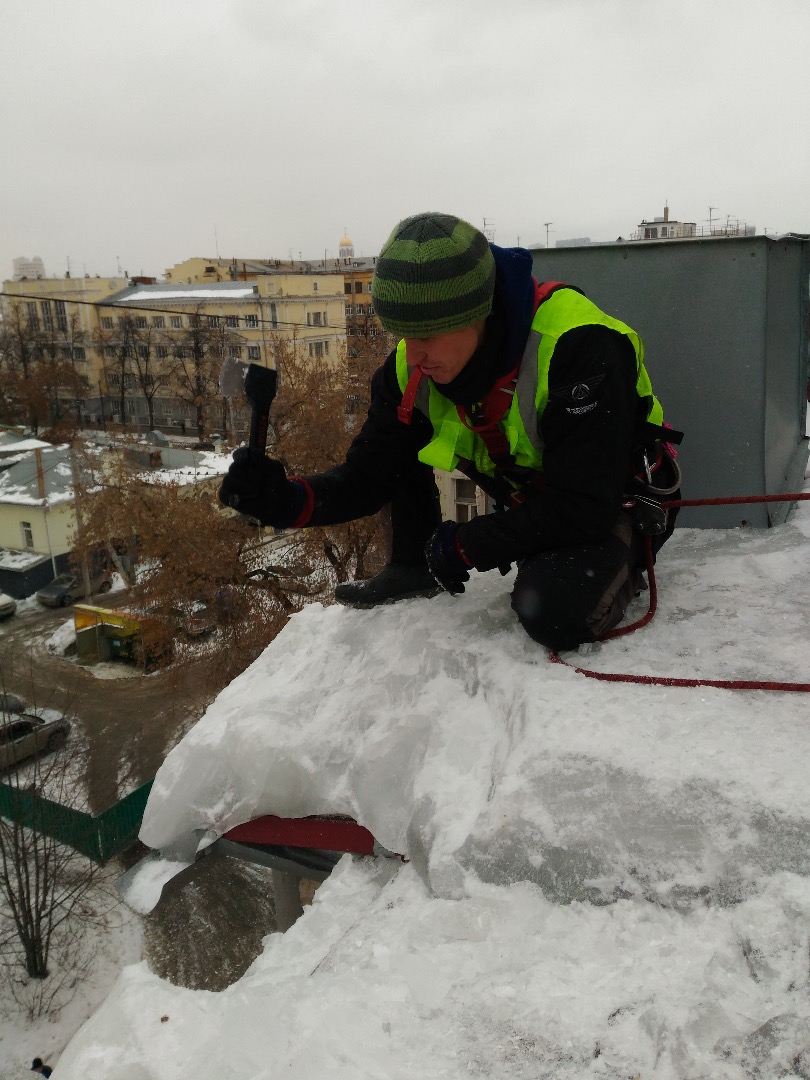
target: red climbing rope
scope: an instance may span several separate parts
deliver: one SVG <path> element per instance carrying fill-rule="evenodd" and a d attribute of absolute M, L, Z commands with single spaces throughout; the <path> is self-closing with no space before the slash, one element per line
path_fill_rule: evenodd
<path fill-rule="evenodd" d="M 676 687 L 710 687 L 733 690 L 755 690 L 791 692 L 810 692 L 810 683 L 799 683 L 756 680 L 725 680 L 695 679 L 598 672 L 575 666 L 562 659 L 557 652 L 549 652 L 550 662 L 570 667 L 579 674 L 596 680 Z M 672 500 L 662 502 L 661 506 L 666 509 L 694 506 L 727 505 L 752 503 L 810 501 L 810 493 L 794 493 L 782 495 L 760 496 L 746 496 L 710 499 Z M 614 629 L 600 640 L 610 640 L 633 632 L 648 624 L 654 616 L 657 608 L 657 589 L 655 580 L 651 538 L 646 537 L 646 566 L 648 577 L 650 597 L 647 614 L 632 624 Z"/>

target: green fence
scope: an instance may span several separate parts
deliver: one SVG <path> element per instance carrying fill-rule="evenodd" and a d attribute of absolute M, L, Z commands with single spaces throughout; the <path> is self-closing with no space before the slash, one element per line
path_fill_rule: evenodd
<path fill-rule="evenodd" d="M 24 789 L 0 784 L 0 816 L 49 836 L 78 851 L 97 862 L 103 863 L 132 844 L 137 837 L 147 800 L 153 781 L 150 780 L 96 817 L 57 803 Z"/>

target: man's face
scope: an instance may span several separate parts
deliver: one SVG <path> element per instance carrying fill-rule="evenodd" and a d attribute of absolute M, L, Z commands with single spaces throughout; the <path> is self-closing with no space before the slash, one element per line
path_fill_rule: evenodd
<path fill-rule="evenodd" d="M 406 359 L 409 366 L 419 365 L 426 375 L 438 384 L 448 384 L 463 370 L 483 339 L 485 326 L 485 321 L 481 320 L 471 326 L 459 330 L 429 338 L 406 338 Z"/>

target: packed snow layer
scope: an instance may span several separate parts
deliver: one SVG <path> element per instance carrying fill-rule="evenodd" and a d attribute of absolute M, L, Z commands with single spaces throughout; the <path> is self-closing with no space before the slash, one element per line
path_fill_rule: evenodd
<path fill-rule="evenodd" d="M 87 1080 L 118 1074 L 155 1080 L 189 1074 L 199 1077 L 548 1077 L 740 1078 L 810 1065 L 810 786 L 807 782 L 808 694 L 658 687 L 591 680 L 549 660 L 518 626 L 509 604 L 510 577 L 477 575 L 463 598 L 445 596 L 364 612 L 313 605 L 296 617 L 250 669 L 232 683 L 166 761 L 156 780 L 140 836 L 149 846 L 189 858 L 200 843 L 257 814 L 347 813 L 368 827 L 385 847 L 409 857 L 409 864 L 344 859 L 303 919 L 284 936 L 272 936 L 250 973 L 218 996 L 170 987 L 141 967 L 127 969 L 107 1003 L 62 1056 L 59 1076 Z M 681 531 L 660 555 L 658 615 L 647 629 L 566 657 L 591 670 L 684 677 L 810 681 L 809 593 L 810 510 L 805 502 L 785 525 L 770 531 Z"/>

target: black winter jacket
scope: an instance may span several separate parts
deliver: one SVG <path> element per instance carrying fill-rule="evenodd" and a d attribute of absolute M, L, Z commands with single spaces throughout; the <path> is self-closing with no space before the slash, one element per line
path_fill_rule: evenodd
<path fill-rule="evenodd" d="M 460 526 L 458 536 L 465 554 L 479 571 L 499 567 L 547 549 L 598 542 L 608 536 L 620 508 L 638 427 L 645 410 L 636 393 L 636 358 L 627 337 L 602 326 L 585 326 L 570 330 L 559 339 L 549 369 L 549 399 L 542 417 L 544 487 L 522 505 L 477 518 Z M 432 483 L 431 470 L 417 461 L 418 452 L 431 440 L 432 426 L 427 418 L 415 410 L 410 426 L 398 420 L 397 409 L 402 397 L 397 378 L 395 350 L 373 376 L 370 407 L 365 423 L 351 445 L 345 463 L 316 476 L 306 478 L 314 494 L 314 507 L 306 525 L 334 524 L 375 513 L 416 482 Z M 531 320 L 531 305 L 519 315 L 525 324 L 515 336 L 515 316 L 496 285 L 496 303 L 487 325 L 483 346 L 467 367 L 488 372 L 490 385 L 513 366 L 515 358 L 504 344 L 512 339 L 522 353 Z M 434 520 L 407 521 L 422 546 L 439 521 L 425 510 L 420 516 Z M 452 384 L 439 388 L 454 400 Z M 589 387 L 588 397 L 582 397 L 582 386 Z"/>

